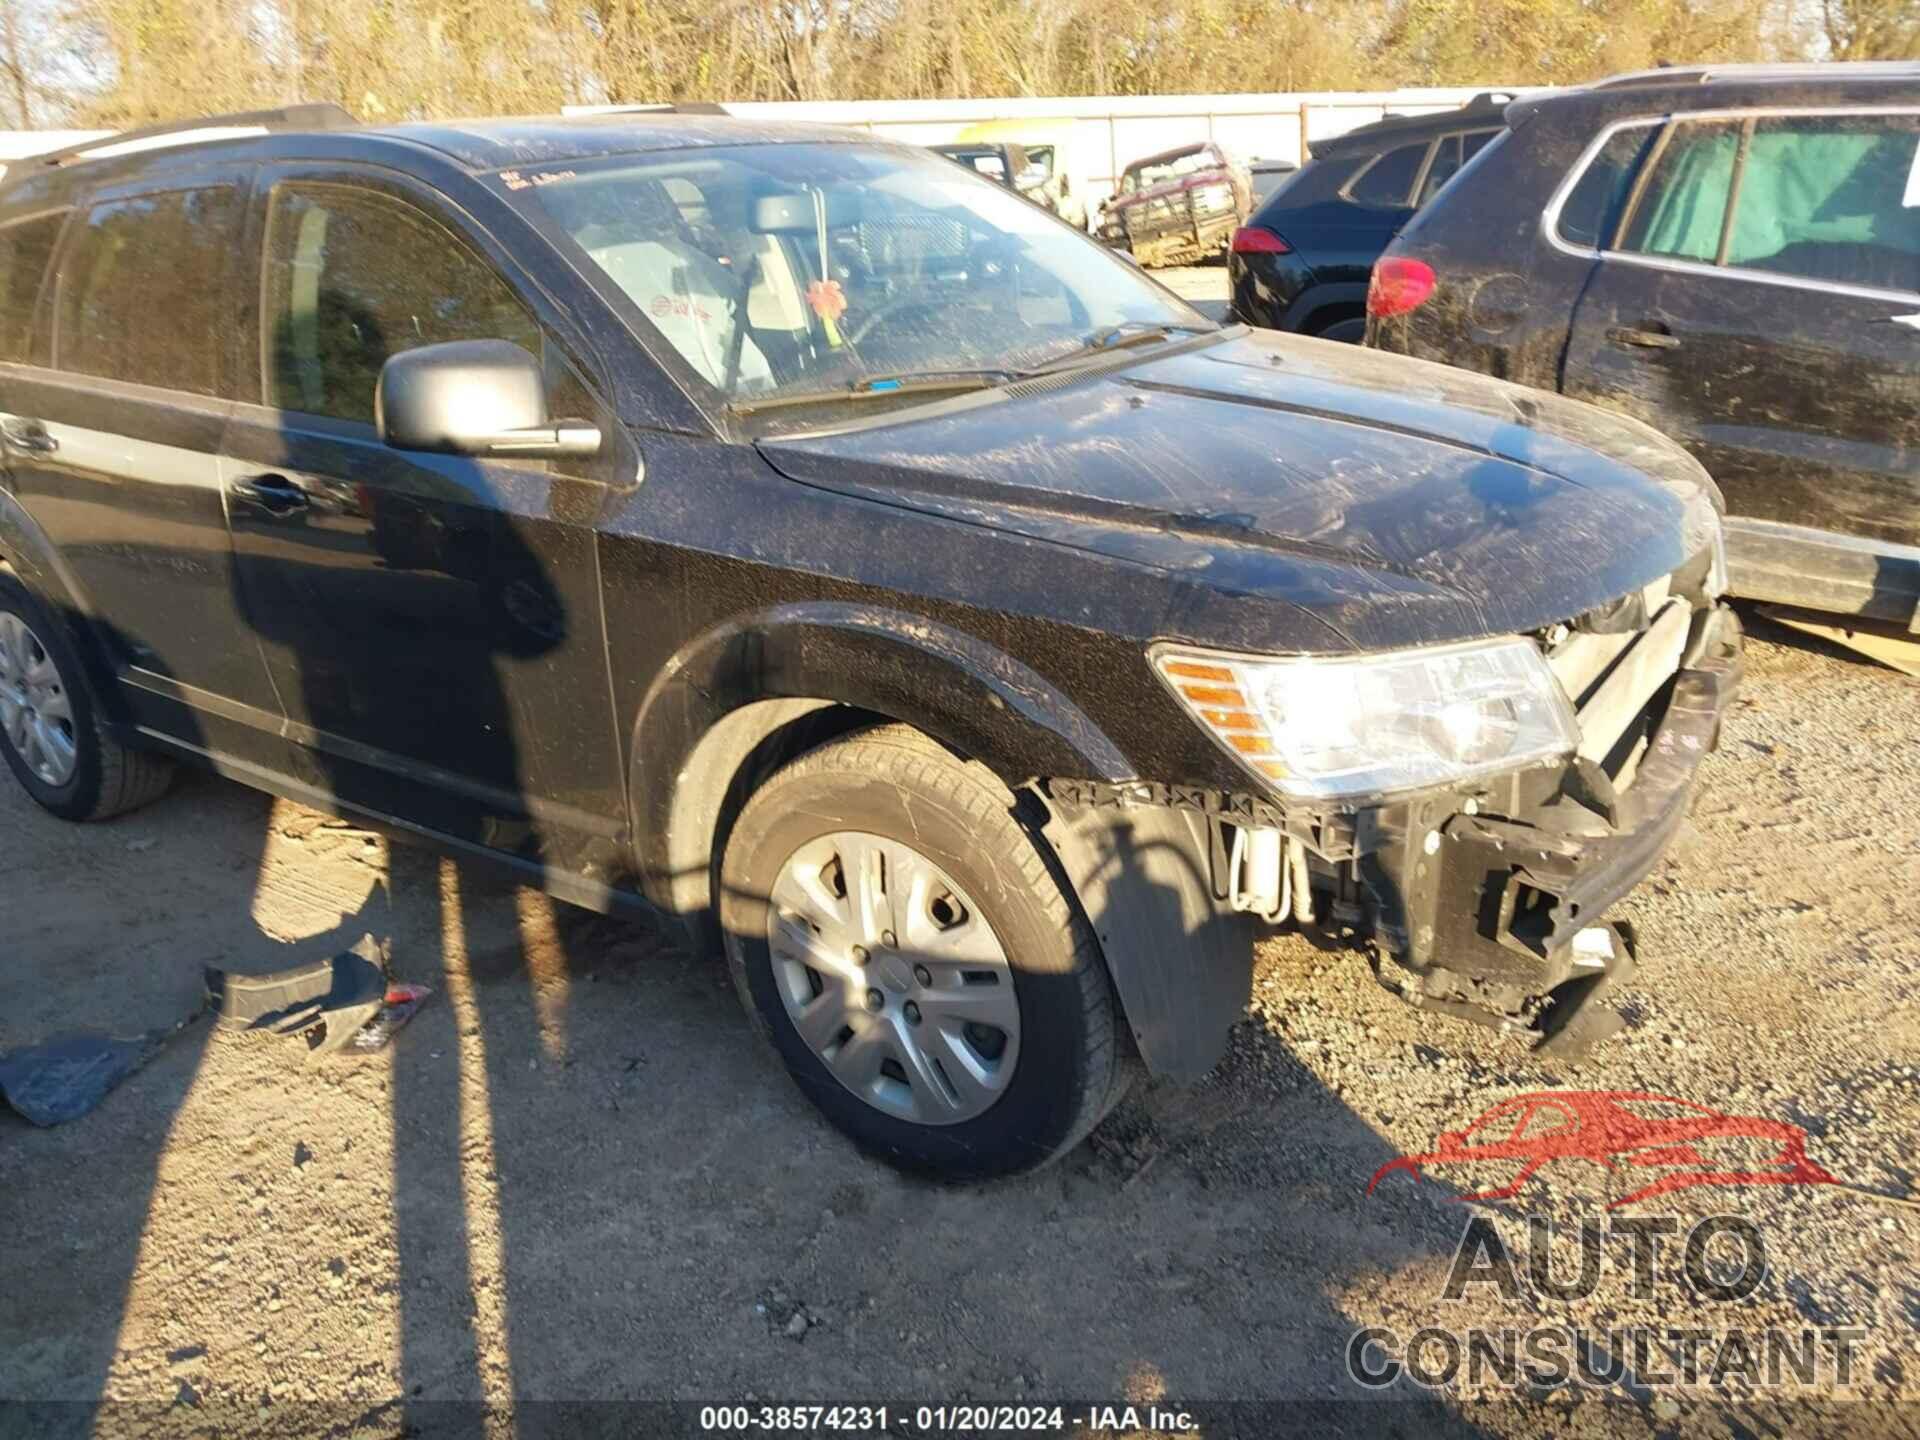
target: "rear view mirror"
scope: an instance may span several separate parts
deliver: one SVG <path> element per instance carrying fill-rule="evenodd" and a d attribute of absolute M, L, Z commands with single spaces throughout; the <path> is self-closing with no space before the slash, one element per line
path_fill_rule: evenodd
<path fill-rule="evenodd" d="M 754 233 L 812 235 L 816 233 L 815 191 L 802 191 L 767 194 L 757 197 L 752 206 L 750 228 Z M 827 226 L 838 228 L 854 223 L 860 216 L 857 196 L 844 190 L 826 190 L 825 195 Z"/>
<path fill-rule="evenodd" d="M 423 346 L 391 356 L 384 364 L 376 388 L 376 425 L 382 442 L 395 449 L 458 455 L 545 458 L 592 456 L 600 451 L 602 438 L 596 426 L 575 420 L 548 421 L 544 377 L 539 362 L 524 348 L 503 340 L 474 340 Z"/>

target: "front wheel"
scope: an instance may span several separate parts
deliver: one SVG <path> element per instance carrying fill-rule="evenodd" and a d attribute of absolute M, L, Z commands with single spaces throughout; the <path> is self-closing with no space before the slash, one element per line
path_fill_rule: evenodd
<path fill-rule="evenodd" d="M 974 1179 L 1038 1167 L 1075 1146 L 1121 1097 L 1127 1076 L 1119 1017 L 1097 941 L 1041 839 L 1018 818 L 998 784 L 905 727 L 886 727 L 829 744 L 787 765 L 757 789 L 736 821 L 719 867 L 720 911 L 731 967 L 743 1000 L 805 1094 L 856 1143 L 905 1168 Z"/>

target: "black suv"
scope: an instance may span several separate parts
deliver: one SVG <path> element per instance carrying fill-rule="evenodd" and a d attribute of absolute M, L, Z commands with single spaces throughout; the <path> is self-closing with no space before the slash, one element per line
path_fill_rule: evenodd
<path fill-rule="evenodd" d="M 1232 238 L 1228 261 L 1232 315 L 1249 324 L 1358 343 L 1364 337 L 1366 293 L 1373 264 L 1392 239 L 1465 163 L 1502 131 L 1507 95 L 1490 92 L 1474 98 L 1459 110 L 1441 114 L 1389 118 L 1313 144 L 1310 161 L 1276 188 Z"/>
<path fill-rule="evenodd" d="M 1591 88 L 1516 102 L 1506 113 L 1511 127 L 1381 259 L 1369 343 L 1577 396 L 1646 420 L 1686 445 L 1726 492 L 1732 590 L 1738 594 L 1914 628 L 1920 596 L 1920 63 L 1668 70 L 1620 77 Z"/>
<path fill-rule="evenodd" d="M 724 943 L 741 996 L 809 1097 L 861 1143 L 904 1163 L 975 1175 L 1041 1163 L 1087 1133 L 1135 1068 L 1191 1078 L 1213 1065 L 1250 992 L 1250 915 L 1367 939 L 1384 980 L 1411 1002 L 1577 1047 L 1608 1027 L 1593 999 L 1629 960 L 1601 912 L 1654 865 L 1679 821 L 1738 672 L 1738 631 L 1719 603 L 1719 526 L 1712 484 L 1687 454 L 1634 421 L 1440 367 L 1212 324 L 1083 234 L 930 152 L 830 130 L 669 115 L 359 127 L 328 108 L 227 118 L 14 166 L 0 190 L 0 735 L 19 782 L 55 815 L 95 820 L 158 796 L 173 760 L 420 833 L 590 907 L 648 906 Z"/>

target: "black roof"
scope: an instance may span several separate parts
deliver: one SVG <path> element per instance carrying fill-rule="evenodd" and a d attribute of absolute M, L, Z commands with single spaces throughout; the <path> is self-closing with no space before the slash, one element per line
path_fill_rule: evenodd
<path fill-rule="evenodd" d="M 297 105 L 278 110 L 247 112 L 160 125 L 95 139 L 61 150 L 8 162 L 3 185 L 84 167 L 109 164 L 120 170 L 140 164 L 140 157 L 247 155 L 254 149 L 282 157 L 299 151 L 302 138 L 325 139 L 328 155 L 338 155 L 341 143 L 423 147 L 468 170 L 485 171 L 520 165 L 538 166 L 626 154 L 724 146 L 796 143 L 890 143 L 864 131 L 816 125 L 734 118 L 713 107 L 652 107 L 582 116 L 519 117 L 364 126 L 346 112 L 332 105 Z"/>
<path fill-rule="evenodd" d="M 804 123 L 741 119 L 723 114 L 643 110 L 582 116 L 514 117 L 456 121 L 428 121 L 367 128 L 362 133 L 405 140 L 439 150 L 470 170 L 491 170 L 513 165 L 536 165 L 663 150 L 761 144 L 841 142 L 885 143 L 866 131 Z"/>
<path fill-rule="evenodd" d="M 1764 65 L 1696 65 L 1622 74 L 1588 86 L 1525 97 L 1507 108 L 1510 122 L 1516 124 L 1533 114 L 1578 107 L 1608 113 L 1659 114 L 1765 105 L 1785 107 L 1843 104 L 1920 104 L 1920 61 L 1897 61 Z"/>
<path fill-rule="evenodd" d="M 1335 155 L 1356 149 L 1377 148 L 1382 140 L 1418 139 L 1456 128 L 1463 122 L 1479 121 L 1491 126 L 1502 125 L 1505 109 L 1515 97 L 1514 92 L 1488 91 L 1474 97 L 1458 108 L 1429 114 L 1392 116 L 1325 139 L 1312 142 L 1309 148 L 1313 156 Z"/>

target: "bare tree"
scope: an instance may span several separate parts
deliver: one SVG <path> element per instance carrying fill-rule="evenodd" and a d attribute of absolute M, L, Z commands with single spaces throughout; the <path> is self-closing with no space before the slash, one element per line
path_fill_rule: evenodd
<path fill-rule="evenodd" d="M 1822 0 L 1822 23 L 1832 58 L 1842 60 L 1879 60 L 1920 58 L 1920 0 Z"/>
<path fill-rule="evenodd" d="M 1404 84 L 1570 83 L 1664 59 L 1760 58 L 1828 50 L 1847 58 L 1915 53 L 1916 0 L 1820 0 L 1825 35 L 1794 31 L 1779 20 L 1778 0 L 379 0 L 0 0 L 0 106 L 37 119 L 57 102 L 94 123 L 122 123 L 305 99 L 332 100 L 371 118 L 541 111 L 576 102 L 1245 92 L 1386 87 Z M 88 64 L 48 66 L 20 22 L 21 6 L 72 6 L 91 43 Z"/>

